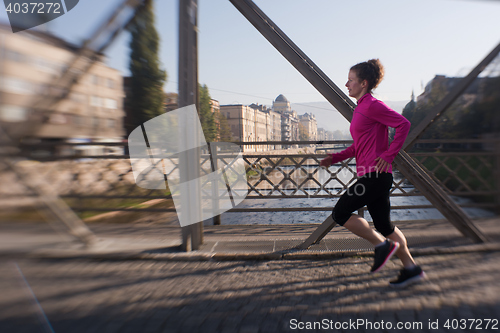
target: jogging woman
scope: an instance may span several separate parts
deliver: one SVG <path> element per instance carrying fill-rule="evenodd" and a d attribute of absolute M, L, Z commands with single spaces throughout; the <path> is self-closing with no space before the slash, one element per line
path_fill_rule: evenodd
<path fill-rule="evenodd" d="M 357 100 L 357 106 L 354 111 L 350 129 L 354 143 L 345 150 L 331 155 L 321 161 L 320 165 L 326 167 L 352 157 L 356 157 L 356 168 L 358 179 L 340 198 L 333 210 L 332 217 L 336 223 L 343 226 L 355 234 L 371 242 L 375 248 L 374 262 L 370 272 L 378 272 L 395 253 L 402 262 L 403 267 L 397 279 L 389 282 L 391 286 L 402 287 L 425 278 L 425 274 L 415 262 L 408 249 L 406 239 L 402 232 L 391 223 L 390 216 L 390 200 L 389 195 L 393 180 L 391 164 L 402 147 L 410 128 L 410 123 L 407 119 L 372 96 L 372 92 L 379 84 L 383 78 L 384 72 L 383 66 L 377 58 L 357 64 L 350 69 L 346 85 L 350 96 Z M 371 228 L 365 219 L 353 213 L 366 205 L 372 218 L 376 231 Z M 390 145 L 388 141 L 388 126 L 396 129 L 394 139 Z"/>

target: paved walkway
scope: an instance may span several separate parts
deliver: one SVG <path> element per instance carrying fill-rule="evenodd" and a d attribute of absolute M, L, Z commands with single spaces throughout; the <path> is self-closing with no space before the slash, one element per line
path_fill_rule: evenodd
<path fill-rule="evenodd" d="M 252 241 L 275 246 L 280 241 L 295 241 L 305 238 L 315 226 L 254 227 L 205 227 L 205 246 L 197 253 L 183 254 L 177 252 L 179 230 L 172 225 L 143 222 L 133 225 L 90 225 L 102 241 L 94 249 L 83 249 L 70 242 L 68 236 L 58 234 L 43 225 L 0 224 L 0 332 L 249 332 L 389 332 L 401 326 L 408 332 L 436 332 L 499 331 L 500 324 L 500 252 L 496 241 L 487 247 L 477 247 L 464 240 L 447 223 L 437 221 L 408 223 L 400 226 L 414 243 L 413 252 L 422 251 L 416 258 L 428 274 L 428 281 L 400 290 L 388 288 L 388 281 L 396 276 L 400 266 L 398 260 L 391 260 L 383 270 L 376 274 L 369 274 L 372 259 L 363 248 L 347 251 L 352 255 L 342 258 L 341 251 L 332 246 L 351 237 L 339 227 L 329 234 L 323 248 L 304 252 L 301 257 L 280 257 L 276 260 L 251 260 L 253 255 L 272 252 L 263 251 L 256 253 Z M 498 219 L 478 222 L 479 227 L 498 240 Z M 345 249 L 357 242 L 353 240 L 343 245 Z"/>
<path fill-rule="evenodd" d="M 158 219 L 154 221 L 144 220 L 131 224 L 88 224 L 97 237 L 97 242 L 92 246 L 87 248 L 68 235 L 65 228 L 43 223 L 0 223 L 0 254 L 9 258 L 28 255 L 32 257 L 59 258 L 142 259 L 173 260 L 258 260 L 330 258 L 365 255 L 372 255 L 372 245 L 338 225 L 319 243 L 304 251 L 292 251 L 319 226 L 312 224 L 267 226 L 263 225 L 221 226 L 204 226 L 204 243 L 198 251 L 184 253 L 180 251 L 181 231 L 178 222 L 167 213 L 164 220 Z M 491 244 L 477 245 L 463 236 L 447 221 L 441 220 L 408 221 L 395 223 L 405 233 L 413 254 L 418 255 L 466 252 L 482 250 L 500 250 L 500 219 L 484 219 L 475 222 L 479 229 L 493 240 Z"/>

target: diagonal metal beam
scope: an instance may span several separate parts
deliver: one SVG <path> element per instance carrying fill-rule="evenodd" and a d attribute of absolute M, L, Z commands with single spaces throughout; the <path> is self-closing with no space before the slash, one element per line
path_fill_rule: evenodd
<path fill-rule="evenodd" d="M 0 164 L 4 164 L 19 180 L 23 186 L 34 194 L 40 202 L 41 207 L 36 206 L 42 214 L 46 217 L 48 223 L 54 223 L 58 228 L 65 224 L 66 231 L 78 239 L 87 246 L 94 244 L 97 240 L 96 236 L 88 227 L 59 196 L 53 186 L 46 181 L 40 173 L 33 172 L 32 168 L 26 168 L 24 162 L 28 161 L 23 158 L 15 158 L 7 157 L 0 160 Z M 0 142 L 9 144 L 13 144 L 11 139 L 0 125 Z M 13 153 L 17 150 L 13 145 L 10 147 Z"/>
<path fill-rule="evenodd" d="M 474 81 L 485 68 L 493 61 L 500 51 L 500 42 L 470 73 L 456 84 L 453 88 L 419 124 L 407 137 L 402 149 L 407 150 L 413 146 L 415 142 L 431 124 L 439 118 L 458 98 Z"/>
<path fill-rule="evenodd" d="M 353 101 L 344 94 L 319 68 L 312 60 L 308 58 L 264 12 L 250 0 L 229 0 L 247 19 L 326 99 L 347 119 L 351 122 L 353 110 L 356 106 Z M 454 203 L 436 182 L 404 151 L 400 151 L 394 162 L 398 169 L 461 233 L 479 243 L 488 241 L 486 237 L 481 233 L 458 205 Z M 326 221 L 312 234 L 317 236 L 316 240 L 312 235 L 308 238 L 308 242 L 316 243 L 327 234 L 323 231 L 328 229 L 332 223 Z"/>
<path fill-rule="evenodd" d="M 72 89 L 99 59 L 101 54 L 108 48 L 120 33 L 130 25 L 148 0 L 122 0 L 122 2 L 112 11 L 110 15 L 80 47 L 74 53 L 73 57 L 59 77 L 56 78 L 47 84 L 48 90 L 47 94 L 43 95 L 32 102 L 31 109 L 39 111 L 53 111 L 54 107 L 62 100 L 67 98 Z M 18 136 L 28 136 L 36 131 L 42 124 L 38 121 L 28 123 L 22 134 L 16 133 L 8 133 L 12 137 L 18 139 Z"/>
<path fill-rule="evenodd" d="M 334 106 L 350 123 L 352 117 L 353 111 L 356 105 L 303 51 L 259 8 L 251 0 L 229 0 L 271 44 Z"/>
<path fill-rule="evenodd" d="M 139 9 L 143 6 L 145 1 L 141 0 L 123 0 L 103 23 L 102 25 L 98 27 L 91 37 L 82 44 L 60 77 L 56 78 L 48 87 L 54 88 L 55 92 L 44 97 L 35 103 L 34 108 L 42 108 L 49 109 L 54 106 L 57 102 L 67 97 L 74 85 L 86 74 L 99 58 L 99 54 L 105 51 L 107 48 L 126 27 L 133 21 L 137 14 Z M 123 19 L 124 14 L 128 10 L 133 12 L 130 16 Z"/>

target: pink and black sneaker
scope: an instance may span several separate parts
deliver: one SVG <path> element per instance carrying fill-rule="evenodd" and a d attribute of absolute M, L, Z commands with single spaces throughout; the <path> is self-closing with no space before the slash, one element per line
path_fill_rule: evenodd
<path fill-rule="evenodd" d="M 400 272 L 398 277 L 396 280 L 390 281 L 390 286 L 393 287 L 405 287 L 410 284 L 426 279 L 426 275 L 424 271 L 419 266 L 415 266 L 415 267 L 408 269 L 403 268 Z"/>
<path fill-rule="evenodd" d="M 379 270 L 385 266 L 385 265 L 398 249 L 400 245 L 398 242 L 394 242 L 387 239 L 382 245 L 375 247 L 374 263 L 371 269 L 372 274 L 379 271 Z"/>

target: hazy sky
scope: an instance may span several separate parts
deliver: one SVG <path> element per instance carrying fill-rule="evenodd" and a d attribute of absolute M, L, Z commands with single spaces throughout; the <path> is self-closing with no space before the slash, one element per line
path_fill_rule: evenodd
<path fill-rule="evenodd" d="M 256 4 L 343 90 L 349 68 L 358 62 L 379 57 L 386 69 L 385 79 L 376 91 L 377 97 L 389 101 L 408 100 L 413 89 L 418 96 L 423 86 L 437 74 L 452 76 L 463 76 L 500 42 L 500 1 L 460 0 L 292 0 L 255 0 Z M 224 104 L 257 102 L 270 106 L 278 94 L 283 94 L 293 103 L 324 101 L 323 97 L 289 64 L 227 0 L 199 0 L 199 81 L 209 87 L 212 97 Z M 44 26 L 54 33 L 74 43 L 81 43 L 121 0 L 82 0 L 72 11 Z M 156 0 L 156 22 L 161 38 L 161 62 L 169 74 L 165 91 L 177 91 L 177 0 Z M 128 75 L 128 33 L 123 33 L 108 51 L 109 65 L 122 71 L 124 75 Z M 6 11 L 1 10 L 0 20 L 7 21 Z"/>

